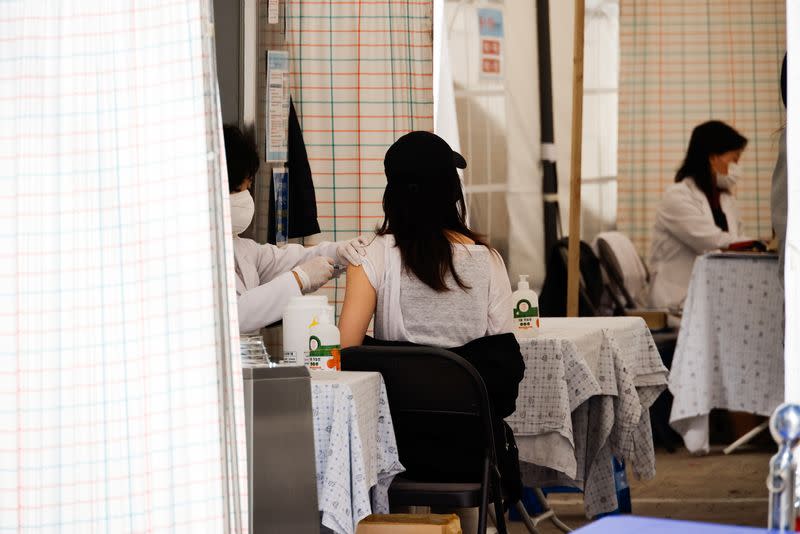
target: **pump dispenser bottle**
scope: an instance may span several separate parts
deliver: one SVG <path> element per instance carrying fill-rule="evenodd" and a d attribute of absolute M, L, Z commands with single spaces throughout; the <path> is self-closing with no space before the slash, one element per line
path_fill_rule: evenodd
<path fill-rule="evenodd" d="M 535 291 L 531 290 L 528 281 L 528 275 L 520 275 L 517 290 L 512 294 L 513 318 L 514 333 L 519 338 L 534 338 L 538 333 L 540 325 L 538 302 L 538 297 Z"/>

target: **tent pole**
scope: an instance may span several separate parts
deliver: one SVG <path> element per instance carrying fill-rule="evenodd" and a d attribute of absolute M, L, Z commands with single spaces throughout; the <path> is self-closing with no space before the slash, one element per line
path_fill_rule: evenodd
<path fill-rule="evenodd" d="M 571 156 L 568 262 L 567 317 L 575 317 L 579 316 L 579 302 L 578 298 L 580 279 L 579 265 L 580 253 L 581 176 L 582 125 L 584 36 L 584 23 L 585 9 L 584 0 L 575 0 L 574 21 L 573 80 Z"/>
<path fill-rule="evenodd" d="M 538 65 L 541 139 L 542 189 L 544 205 L 544 215 L 545 265 L 549 265 L 550 254 L 561 237 L 561 232 L 558 199 L 558 183 L 556 167 L 556 161 L 557 157 L 554 137 L 552 83 L 549 0 L 536 0 Z"/>

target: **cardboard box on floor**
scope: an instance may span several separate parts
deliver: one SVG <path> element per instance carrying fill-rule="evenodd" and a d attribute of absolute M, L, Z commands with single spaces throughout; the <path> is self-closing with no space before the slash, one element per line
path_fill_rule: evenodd
<path fill-rule="evenodd" d="M 462 534 L 460 520 L 456 514 L 391 514 L 387 515 L 373 514 L 360 521 L 357 528 L 356 534 Z"/>

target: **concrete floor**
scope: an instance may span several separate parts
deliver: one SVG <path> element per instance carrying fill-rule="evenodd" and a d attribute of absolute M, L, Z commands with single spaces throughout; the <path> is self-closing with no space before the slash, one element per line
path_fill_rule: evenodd
<path fill-rule="evenodd" d="M 653 480 L 645 482 L 630 479 L 633 513 L 637 515 L 761 527 L 766 526 L 768 497 L 765 483 L 768 470 L 768 461 L 773 452 L 762 449 L 740 450 L 728 456 L 722 454 L 721 448 L 714 448 L 708 456 L 696 457 L 683 450 L 672 454 L 657 450 L 656 459 L 657 475 Z M 550 495 L 550 503 L 559 516 L 569 527 L 576 528 L 589 522 L 583 514 L 583 504 L 579 494 Z M 553 534 L 561 532 L 548 522 L 539 525 L 540 534 Z M 510 534 L 520 534 L 528 532 L 521 523 L 511 522 Z"/>

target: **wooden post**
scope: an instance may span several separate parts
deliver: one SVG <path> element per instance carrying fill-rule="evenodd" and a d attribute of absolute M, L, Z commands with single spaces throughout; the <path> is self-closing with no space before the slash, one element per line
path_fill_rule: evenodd
<path fill-rule="evenodd" d="M 570 195 L 568 259 L 567 317 L 575 317 L 579 316 L 579 296 L 580 273 L 579 269 L 580 249 L 581 178 L 582 123 L 584 46 L 584 23 L 585 9 L 584 0 L 575 0 L 574 21 L 573 78 L 571 158 Z"/>

